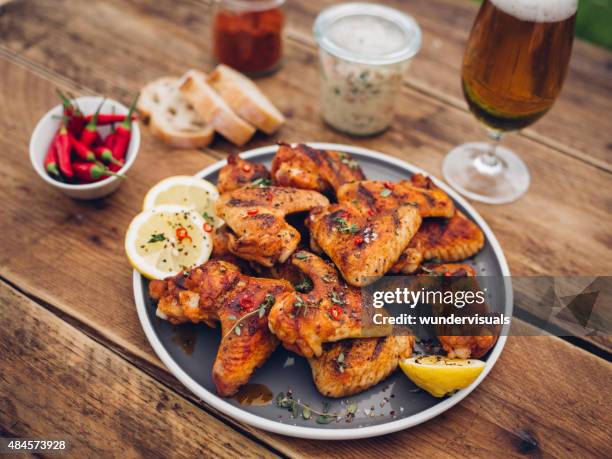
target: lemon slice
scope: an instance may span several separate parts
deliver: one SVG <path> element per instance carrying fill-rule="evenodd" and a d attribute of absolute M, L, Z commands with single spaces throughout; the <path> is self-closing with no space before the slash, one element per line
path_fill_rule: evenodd
<path fill-rule="evenodd" d="M 223 222 L 215 216 L 215 204 L 219 197 L 219 193 L 216 187 L 211 183 L 205 180 L 191 176 L 172 176 L 161 181 L 152 187 L 147 193 L 144 200 L 143 211 L 159 205 L 171 204 L 183 206 L 196 211 L 206 219 L 208 223 L 216 227 L 220 226 Z"/>
<path fill-rule="evenodd" d="M 144 276 L 150 279 L 162 279 L 199 265 L 207 261 L 210 256 L 212 248 L 212 242 L 211 233 L 205 230 L 206 220 L 197 212 L 182 206 L 170 205 L 161 205 L 143 211 L 134 218 L 128 228 L 125 239 L 125 248 L 127 257 L 134 268 Z"/>
<path fill-rule="evenodd" d="M 456 391 L 467 387 L 476 380 L 483 370 L 485 366 L 485 362 L 474 359 L 453 359 L 441 356 L 434 355 L 430 356 L 423 356 L 406 359 L 399 362 L 400 366 L 406 375 L 419 387 L 425 390 L 435 397 L 441 397 L 451 394 Z"/>

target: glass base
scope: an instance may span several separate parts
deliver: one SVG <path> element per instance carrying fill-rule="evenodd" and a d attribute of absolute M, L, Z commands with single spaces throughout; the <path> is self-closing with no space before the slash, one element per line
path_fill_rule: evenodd
<path fill-rule="evenodd" d="M 487 155 L 491 150 L 492 145 L 484 142 L 472 142 L 458 146 L 449 152 L 443 162 L 443 174 L 447 182 L 461 194 L 473 200 L 493 204 L 502 204 L 514 201 L 524 194 L 530 186 L 530 176 L 526 165 L 517 155 L 507 148 L 500 146 L 495 147 L 495 157 Z"/>

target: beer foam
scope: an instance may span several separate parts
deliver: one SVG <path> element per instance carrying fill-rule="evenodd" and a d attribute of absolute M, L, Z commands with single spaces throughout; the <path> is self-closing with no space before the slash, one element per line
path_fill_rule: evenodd
<path fill-rule="evenodd" d="M 504 12 L 521 20 L 532 22 L 560 22 L 570 17 L 576 12 L 577 6 L 577 0 L 491 0 L 491 3 Z"/>

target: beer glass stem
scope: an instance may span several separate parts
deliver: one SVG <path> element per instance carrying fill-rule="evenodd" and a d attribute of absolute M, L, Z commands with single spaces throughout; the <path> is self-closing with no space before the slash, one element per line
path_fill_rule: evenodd
<path fill-rule="evenodd" d="M 480 173 L 491 176 L 501 173 L 503 169 L 503 164 L 496 154 L 496 152 L 502 137 L 502 132 L 497 130 L 488 129 L 488 135 L 492 142 L 489 144 L 489 148 L 483 153 L 475 158 L 475 167 Z"/>

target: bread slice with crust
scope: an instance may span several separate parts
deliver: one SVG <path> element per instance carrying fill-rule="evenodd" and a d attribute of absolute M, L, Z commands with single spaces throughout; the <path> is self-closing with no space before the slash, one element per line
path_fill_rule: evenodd
<path fill-rule="evenodd" d="M 267 134 L 272 134 L 280 128 L 285 121 L 283 114 L 276 108 L 257 86 L 252 80 L 235 70 L 220 63 L 208 77 L 208 82 L 221 96 L 234 111 L 242 118 L 259 129 Z"/>
<path fill-rule="evenodd" d="M 137 106 L 138 110 L 144 119 L 149 121 L 151 130 L 154 136 L 158 138 L 168 145 L 180 148 L 198 148 L 208 146 L 214 138 L 214 129 L 201 118 L 183 96 L 179 88 L 181 79 L 173 77 L 163 77 L 147 84 L 141 91 Z"/>
<path fill-rule="evenodd" d="M 207 75 L 202 72 L 191 70 L 181 79 L 180 89 L 183 95 L 201 117 L 212 126 L 214 130 L 222 135 L 231 142 L 238 146 L 242 146 L 250 140 L 255 131 L 254 127 L 239 117 L 228 104 L 207 82 Z"/>

